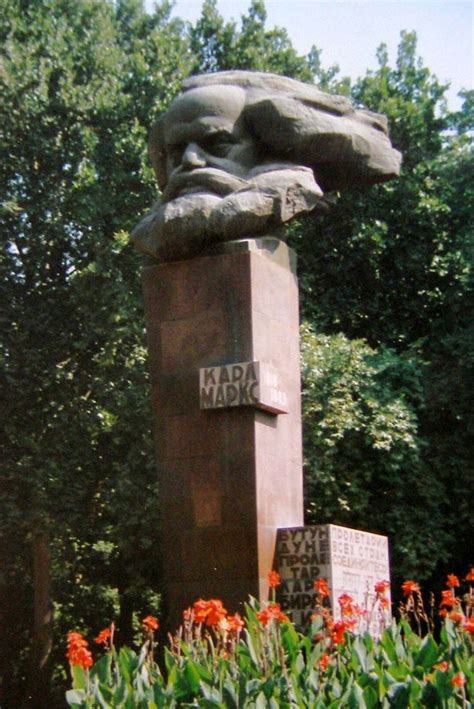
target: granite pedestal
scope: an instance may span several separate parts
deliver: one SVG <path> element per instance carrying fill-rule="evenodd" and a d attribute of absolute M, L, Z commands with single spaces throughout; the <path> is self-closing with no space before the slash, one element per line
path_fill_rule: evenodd
<path fill-rule="evenodd" d="M 263 600 L 268 596 L 267 575 L 272 566 L 277 528 L 303 525 L 298 289 L 291 250 L 273 238 L 226 244 L 222 252 L 182 261 L 146 266 L 143 275 L 162 518 L 163 589 L 168 626 L 177 627 L 183 610 L 199 598 L 221 598 L 228 611 L 237 612 L 250 593 Z M 261 363 L 276 375 L 282 413 L 266 410 L 251 402 L 240 405 L 200 408 L 200 370 L 247 362 Z"/>

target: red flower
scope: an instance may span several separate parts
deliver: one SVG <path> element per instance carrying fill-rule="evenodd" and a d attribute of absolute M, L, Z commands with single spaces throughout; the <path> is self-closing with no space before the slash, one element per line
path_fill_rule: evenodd
<path fill-rule="evenodd" d="M 391 604 L 390 603 L 389 599 L 386 597 L 384 596 L 379 599 L 381 608 L 385 610 L 389 608 Z"/>
<path fill-rule="evenodd" d="M 354 631 L 357 626 L 358 622 L 356 618 L 349 618 L 344 621 L 346 626 L 346 630 Z"/>
<path fill-rule="evenodd" d="M 227 616 L 227 620 L 229 624 L 229 631 L 238 634 L 241 632 L 245 624 L 240 615 L 237 612 L 235 615 Z"/>
<path fill-rule="evenodd" d="M 449 618 L 455 623 L 459 624 L 463 622 L 464 618 L 463 614 L 457 611 L 453 611 L 449 614 Z"/>
<path fill-rule="evenodd" d="M 264 627 L 272 620 L 279 622 L 289 622 L 288 616 L 281 611 L 280 604 L 276 603 L 270 603 L 264 608 L 256 613 L 257 618 Z"/>
<path fill-rule="evenodd" d="M 79 633 L 74 631 L 70 631 L 67 636 L 68 646 L 71 647 L 87 647 L 88 643 L 83 636 Z"/>
<path fill-rule="evenodd" d="M 353 603 L 353 597 L 346 593 L 339 595 L 338 601 L 342 608 L 343 607 L 350 605 Z"/>
<path fill-rule="evenodd" d="M 68 659 L 69 659 L 71 665 L 79 666 L 83 668 L 81 669 L 88 670 L 93 664 L 93 660 L 91 652 L 85 647 L 81 647 L 76 650 L 72 652 Z"/>
<path fill-rule="evenodd" d="M 471 567 L 470 571 L 468 573 L 465 578 L 466 581 L 470 582 L 474 582 L 474 567 Z"/>
<path fill-rule="evenodd" d="M 281 582 L 281 578 L 279 573 L 273 570 L 271 570 L 268 575 L 268 580 L 270 589 L 271 588 L 275 588 L 279 586 Z"/>
<path fill-rule="evenodd" d="M 353 597 L 346 593 L 339 595 L 338 601 L 341 608 L 341 612 L 343 616 L 348 616 L 357 615 L 359 610 L 357 606 L 353 602 Z"/>
<path fill-rule="evenodd" d="M 194 619 L 196 623 L 204 623 L 206 619 L 207 615 L 208 607 L 208 602 L 202 599 L 200 599 L 194 603 L 193 606 Z"/>
<path fill-rule="evenodd" d="M 318 663 L 320 670 L 325 673 L 330 662 L 330 655 L 326 653 L 321 656 Z"/>
<path fill-rule="evenodd" d="M 157 630 L 159 626 L 158 620 L 153 616 L 149 615 L 142 620 L 143 627 L 144 626 L 148 631 L 152 632 Z"/>
<path fill-rule="evenodd" d="M 88 670 L 93 664 L 93 660 L 91 652 L 88 649 L 88 644 L 84 637 L 79 632 L 70 631 L 67 636 L 68 644 L 68 648 L 66 656 L 71 665 L 82 667 L 84 670 Z"/>
<path fill-rule="evenodd" d="M 106 644 L 107 642 L 111 637 L 111 632 L 110 628 L 104 628 L 95 639 L 95 643 L 98 644 Z"/>
<path fill-rule="evenodd" d="M 452 677 L 451 681 L 451 685 L 454 687 L 462 687 L 465 683 L 466 681 L 462 672 L 459 672 Z"/>
<path fill-rule="evenodd" d="M 378 594 L 384 594 L 389 590 L 390 586 L 390 582 L 386 580 L 382 580 L 382 581 L 377 582 L 374 587 L 375 592 Z"/>
<path fill-rule="evenodd" d="M 466 631 L 472 635 L 474 635 L 474 617 L 469 617 L 466 621 L 463 626 L 465 631 Z"/>
<path fill-rule="evenodd" d="M 439 616 L 442 618 L 446 618 L 448 616 L 448 612 L 447 609 L 443 608 L 441 608 L 439 612 Z"/>
<path fill-rule="evenodd" d="M 406 580 L 402 585 L 402 590 L 405 596 L 409 596 L 413 594 L 414 593 L 419 593 L 420 589 L 419 584 L 412 580 Z"/>
<path fill-rule="evenodd" d="M 330 593 L 328 584 L 326 579 L 324 578 L 318 578 L 314 583 L 314 587 L 321 597 L 329 597 Z"/>
<path fill-rule="evenodd" d="M 208 627 L 217 626 L 221 620 L 225 618 L 227 614 L 227 612 L 220 600 L 216 599 L 204 600 L 205 599 L 200 599 L 193 604 L 194 619 L 196 623 L 205 623 Z"/>
<path fill-rule="evenodd" d="M 345 632 L 348 628 L 347 622 L 343 621 L 336 621 L 332 627 L 331 634 L 331 638 L 334 644 L 338 645 L 339 644 L 345 644 Z"/>
<path fill-rule="evenodd" d="M 223 605 L 221 601 L 217 599 L 210 599 L 209 604 L 209 608 L 206 620 L 206 624 L 209 626 L 217 626 L 222 619 L 226 617 L 227 612 Z"/>
<path fill-rule="evenodd" d="M 257 619 L 258 619 L 262 626 L 266 627 L 272 618 L 270 613 L 268 610 L 268 608 L 264 608 L 259 611 L 256 612 Z"/>
<path fill-rule="evenodd" d="M 450 588 L 449 590 L 445 590 L 441 592 L 442 598 L 440 605 L 443 606 L 449 607 L 453 607 L 456 603 L 456 598 L 453 592 Z"/>
<path fill-rule="evenodd" d="M 442 672 L 446 672 L 449 667 L 449 663 L 446 661 L 445 661 L 436 664 L 433 666 L 435 670 L 436 669 L 440 670 Z"/>
<path fill-rule="evenodd" d="M 447 580 L 446 585 L 451 588 L 458 587 L 460 586 L 459 578 L 454 574 L 450 574 L 447 576 Z"/>

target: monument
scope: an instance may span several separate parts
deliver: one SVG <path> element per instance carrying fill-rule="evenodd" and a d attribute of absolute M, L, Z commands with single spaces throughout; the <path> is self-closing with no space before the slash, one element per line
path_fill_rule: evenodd
<path fill-rule="evenodd" d="M 388 540 L 386 536 L 329 524 L 280 529 L 277 534 L 274 568 L 281 574 L 281 584 L 278 590 L 278 597 L 284 612 L 290 612 L 293 622 L 300 628 L 308 628 L 314 611 L 316 594 L 314 581 L 321 577 L 327 581 L 330 592 L 330 603 L 335 620 L 341 619 L 341 610 L 338 600 L 343 594 L 349 594 L 357 606 L 368 612 L 361 621 L 361 629 L 370 629 L 372 636 L 377 638 L 380 628 L 380 611 L 388 622 L 391 615 L 389 608 L 378 608 L 376 613 L 371 612 L 376 600 L 375 584 L 390 578 Z M 391 594 L 387 587 L 386 594 L 388 600 Z"/>
<path fill-rule="evenodd" d="M 183 91 L 151 131 L 150 155 L 162 195 L 132 233 L 134 243 L 146 256 L 143 276 L 162 516 L 162 541 L 165 601 L 170 625 L 178 623 L 182 610 L 199 597 L 220 597 L 230 611 L 249 595 L 267 598 L 267 575 L 272 565 L 278 528 L 303 526 L 298 297 L 295 257 L 285 243 L 285 225 L 295 217 L 316 210 L 328 210 L 332 192 L 351 185 L 368 185 L 393 178 L 399 173 L 400 155 L 391 145 L 384 116 L 355 109 L 345 97 L 324 94 L 311 85 L 271 74 L 235 71 L 192 77 L 185 82 Z"/>

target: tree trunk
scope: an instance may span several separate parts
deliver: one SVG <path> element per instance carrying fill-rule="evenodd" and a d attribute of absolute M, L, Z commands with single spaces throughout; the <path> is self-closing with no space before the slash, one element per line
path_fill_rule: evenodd
<path fill-rule="evenodd" d="M 32 543 L 34 583 L 34 618 L 31 662 L 31 668 L 29 700 L 37 709 L 49 707 L 50 685 L 50 670 L 49 659 L 52 647 L 52 610 L 51 587 L 51 560 L 49 531 L 39 530 L 34 533 Z"/>

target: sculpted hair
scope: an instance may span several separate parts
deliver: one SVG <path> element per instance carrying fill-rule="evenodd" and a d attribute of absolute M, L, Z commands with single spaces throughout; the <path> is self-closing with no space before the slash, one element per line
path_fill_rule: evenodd
<path fill-rule="evenodd" d="M 391 179 L 400 173 L 401 154 L 393 148 L 388 137 L 387 121 L 384 116 L 368 111 L 354 109 L 346 97 L 322 93 L 315 86 L 277 75 L 258 72 L 230 71 L 191 77 L 184 82 L 182 93 L 211 86 L 235 86 L 245 89 L 246 97 L 242 118 L 247 131 L 265 157 L 263 162 L 285 161 L 312 169 L 317 182 L 324 191 L 339 190 L 351 185 L 367 185 Z M 166 186 L 166 152 L 163 136 L 164 116 L 153 126 L 149 144 L 150 156 L 160 187 Z"/>

